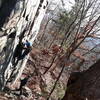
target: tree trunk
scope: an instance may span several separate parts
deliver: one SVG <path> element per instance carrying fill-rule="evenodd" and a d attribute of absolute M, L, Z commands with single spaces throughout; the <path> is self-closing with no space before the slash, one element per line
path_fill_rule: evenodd
<path fill-rule="evenodd" d="M 48 2 L 45 0 L 5 0 L 5 2 L 1 2 L 1 6 L 0 7 L 3 9 L 0 9 L 0 27 L 3 28 L 3 31 L 0 32 L 0 34 L 3 34 L 0 37 L 0 89 L 3 90 L 3 89 L 6 85 L 8 82 L 8 80 L 11 80 L 11 84 L 12 82 L 14 84 L 19 77 L 20 77 L 25 66 L 28 58 L 30 56 L 28 56 L 24 59 L 19 61 L 16 65 L 16 66 L 12 64 L 13 62 L 13 55 L 16 47 L 19 42 L 21 42 L 24 38 L 28 38 L 32 44 L 37 36 L 40 26 L 41 22 L 46 11 L 47 6 Z M 9 37 L 12 31 L 15 37 L 11 38 L 11 36 L 9 39 Z M 5 7 L 5 5 L 7 5 L 6 9 L 4 9 Z M 1 12 L 2 10 L 2 14 Z"/>
<path fill-rule="evenodd" d="M 67 85 L 67 89 L 65 95 L 62 100 L 100 100 L 100 60 L 98 60 L 95 64 L 90 67 L 87 71 L 80 72 L 76 72 L 72 73 L 70 77 Z"/>

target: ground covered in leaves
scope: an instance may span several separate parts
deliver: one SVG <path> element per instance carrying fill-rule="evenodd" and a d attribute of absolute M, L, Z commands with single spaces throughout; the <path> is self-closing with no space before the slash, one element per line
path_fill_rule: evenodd
<path fill-rule="evenodd" d="M 31 76 L 28 81 L 26 85 L 23 89 L 23 94 L 21 95 L 19 95 L 19 91 L 15 91 L 18 89 L 20 82 L 19 80 L 13 87 L 14 88 L 10 87 L 12 89 L 6 92 L 8 93 L 1 93 L 0 96 L 0 100 L 46 100 L 49 94 L 52 89 L 57 78 L 61 70 L 60 66 L 59 66 L 54 63 L 53 62 L 53 66 L 56 65 L 56 68 L 54 70 L 48 71 L 44 74 L 44 73 L 48 68 L 52 62 L 52 60 L 55 54 L 53 53 L 52 49 L 47 50 L 43 49 L 39 49 L 33 48 L 32 52 L 30 53 L 30 57 L 27 63 L 26 68 L 25 68 L 21 77 L 22 80 L 23 78 L 28 76 L 29 75 Z M 63 97 L 65 91 L 69 73 L 70 72 L 69 68 L 65 68 L 65 69 L 59 80 L 53 93 L 51 97 L 51 100 L 57 100 Z"/>

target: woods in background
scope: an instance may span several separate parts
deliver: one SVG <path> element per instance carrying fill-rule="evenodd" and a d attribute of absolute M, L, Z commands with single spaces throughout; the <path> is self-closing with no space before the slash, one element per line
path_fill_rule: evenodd
<path fill-rule="evenodd" d="M 4 90 L 7 85 L 10 84 L 15 84 L 17 80 L 19 80 L 23 72 L 23 69 L 26 73 L 25 69 L 29 68 L 30 69 L 29 67 L 25 68 L 25 66 L 29 66 L 32 65 L 35 70 L 32 72 L 27 74 L 31 74 L 36 73 L 36 75 L 40 77 L 39 78 L 41 90 L 42 91 L 46 93 L 46 97 L 45 95 L 46 100 L 50 100 L 50 98 L 52 98 L 56 100 L 58 99 L 67 100 L 66 98 L 69 97 L 68 100 L 70 100 L 70 96 L 67 95 L 67 88 L 69 91 L 70 85 L 71 83 L 69 82 L 71 77 L 69 78 L 70 74 L 73 75 L 73 72 L 75 72 L 75 78 L 72 78 L 73 83 L 75 81 L 78 85 L 77 79 L 81 80 L 79 76 L 82 76 L 82 79 L 84 79 L 86 73 L 87 76 L 88 71 L 91 65 L 98 61 L 98 59 L 100 59 L 100 28 L 99 21 L 100 23 L 100 10 L 99 12 L 100 4 L 99 6 L 100 2 L 99 0 L 75 0 L 75 3 L 71 3 L 71 7 L 70 9 L 66 9 L 66 5 L 64 0 L 59 0 L 59 2 L 55 3 L 53 1 L 41 0 L 31 1 L 33 0 L 3 0 L 5 1 L 1 1 L 0 6 L 0 90 Z M 64 94 L 59 98 L 59 96 L 53 97 L 53 93 L 54 93 L 56 89 L 60 79 L 62 79 L 64 73 L 65 76 L 66 74 L 67 79 L 70 78 L 66 82 L 68 81 L 68 85 L 66 85 L 66 90 L 65 97 Z M 47 93 L 46 88 L 48 85 L 46 82 L 46 76 L 50 76 L 51 75 L 55 79 L 53 85 L 49 90 Z M 44 90 L 43 85 L 45 85 L 45 89 Z M 84 70 L 87 70 L 85 74 Z M 75 85 L 73 85 L 73 89 Z M 89 100 L 93 100 L 91 99 L 89 98 Z M 6 11 L 4 10 L 7 9 Z M 95 76 L 96 78 L 96 73 Z M 81 84 L 80 87 L 81 89 Z"/>

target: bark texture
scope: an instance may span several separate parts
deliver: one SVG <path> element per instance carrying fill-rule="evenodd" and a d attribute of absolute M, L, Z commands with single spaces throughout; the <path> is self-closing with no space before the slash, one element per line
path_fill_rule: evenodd
<path fill-rule="evenodd" d="M 0 28 L 4 29 L 1 31 L 0 32 L 0 88 L 1 90 L 5 87 L 9 80 L 10 80 L 10 82 L 14 84 L 15 83 L 17 79 L 19 79 L 21 75 L 26 63 L 29 56 L 28 55 L 25 59 L 21 60 L 15 65 L 12 64 L 13 59 L 13 55 L 16 47 L 19 42 L 22 41 L 27 38 L 31 43 L 33 43 L 37 36 L 40 26 L 41 22 L 46 11 L 47 5 L 48 4 L 47 0 L 3 0 L 5 1 L 1 2 L 0 17 Z M 9 36 L 13 31 L 14 37 L 15 38 L 9 38 Z"/>
<path fill-rule="evenodd" d="M 67 89 L 64 97 L 62 100 L 100 100 L 100 60 L 98 60 L 95 64 L 90 67 L 87 71 L 79 72 L 72 73 L 70 77 L 67 85 Z"/>

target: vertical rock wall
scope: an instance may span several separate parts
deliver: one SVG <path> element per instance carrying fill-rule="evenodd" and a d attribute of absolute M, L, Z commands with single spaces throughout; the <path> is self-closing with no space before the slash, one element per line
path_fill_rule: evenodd
<path fill-rule="evenodd" d="M 13 84 L 15 83 L 17 79 L 21 76 L 22 72 L 25 67 L 25 65 L 29 56 L 28 56 L 24 59 L 19 61 L 17 65 L 15 66 L 14 67 L 12 63 L 13 57 L 13 55 L 16 47 L 19 42 L 20 41 L 26 38 L 28 38 L 32 44 L 37 36 L 40 26 L 41 22 L 46 11 L 47 6 L 48 4 L 47 0 L 15 0 L 17 1 L 13 7 L 13 8 L 7 17 L 5 23 L 3 23 L 3 25 L 4 33 L 0 38 L 1 43 L 0 44 L 0 76 L 0 89 L 2 90 L 7 83 L 9 79 L 10 79 Z M 9 38 L 9 34 L 11 33 L 14 32 L 15 36 L 15 38 Z M 3 35 L 5 34 L 6 32 L 6 35 Z M 2 31 L 1 33 L 3 33 Z"/>

